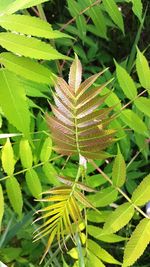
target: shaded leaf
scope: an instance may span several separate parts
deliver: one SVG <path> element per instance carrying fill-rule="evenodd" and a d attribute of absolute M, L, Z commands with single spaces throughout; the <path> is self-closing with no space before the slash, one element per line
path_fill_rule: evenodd
<path fill-rule="evenodd" d="M 20 185 L 15 177 L 11 177 L 6 180 L 6 189 L 8 197 L 12 206 L 14 210 L 19 216 L 21 218 L 23 202 L 21 190 Z"/>
<path fill-rule="evenodd" d="M 47 137 L 44 142 L 41 150 L 40 156 L 40 160 L 43 162 L 48 161 L 51 155 L 52 151 L 52 141 L 50 137 Z"/>
<path fill-rule="evenodd" d="M 14 171 L 15 162 L 13 149 L 10 141 L 9 138 L 8 138 L 4 146 L 3 146 L 1 158 L 2 162 L 2 166 L 6 174 L 10 176 L 13 175 Z"/>
<path fill-rule="evenodd" d="M 126 165 L 123 157 L 120 151 L 120 149 L 119 149 L 113 165 L 112 176 L 112 180 L 114 185 L 118 187 L 120 187 L 125 183 L 126 175 Z"/>
<path fill-rule="evenodd" d="M 38 197 L 39 199 L 42 192 L 42 188 L 40 180 L 35 170 L 33 169 L 29 169 L 31 170 L 27 170 L 25 176 L 27 185 L 32 195 L 33 196 L 38 199 Z"/>
<path fill-rule="evenodd" d="M 32 152 L 29 142 L 27 139 L 21 139 L 19 147 L 20 149 L 20 154 L 21 162 L 24 168 L 31 168 L 32 166 L 33 159 Z"/>

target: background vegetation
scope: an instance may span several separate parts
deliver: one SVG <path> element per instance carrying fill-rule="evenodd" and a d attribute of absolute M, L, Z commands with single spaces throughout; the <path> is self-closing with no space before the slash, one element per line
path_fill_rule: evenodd
<path fill-rule="evenodd" d="M 0 261 L 9 266 L 38 266 L 44 253 L 49 236 L 42 236 L 42 231 L 37 242 L 33 242 L 34 231 L 40 232 L 41 221 L 32 222 L 40 215 L 34 213 L 40 209 L 44 209 L 48 204 L 40 201 L 42 192 L 47 191 L 57 186 L 66 186 L 70 181 L 69 190 L 75 192 L 81 220 L 74 218 L 74 211 L 70 218 L 73 233 L 67 229 L 61 232 L 59 243 L 59 234 L 54 233 L 54 240 L 40 266 L 75 266 L 86 266 L 90 267 L 99 266 L 149 266 L 150 257 L 149 252 L 150 232 L 149 210 L 150 192 L 149 157 L 150 109 L 150 70 L 148 64 L 150 56 L 149 39 L 150 16 L 148 2 L 143 0 L 66 0 L 47 1 L 41 0 L 0 0 L 0 61 L 1 65 L 0 74 L 0 133 L 1 155 L 0 186 L 0 221 L 1 225 L 0 246 Z M 54 104 L 53 95 L 55 82 L 58 76 L 63 77 L 67 82 L 69 71 L 76 52 L 83 66 L 83 80 L 107 68 L 103 75 L 99 76 L 92 82 L 95 90 L 107 81 L 111 80 L 100 93 L 101 97 L 108 92 L 108 97 L 103 99 L 102 108 L 113 107 L 109 115 L 114 117 L 108 126 L 109 130 L 116 129 L 116 140 L 107 147 L 108 159 L 92 159 L 86 155 L 87 161 L 87 169 L 80 166 L 78 155 L 68 156 L 55 152 L 52 131 L 48 127 L 45 115 L 47 111 L 50 117 L 53 113 L 49 104 Z M 63 194 L 56 200 L 61 204 Z M 70 215 L 73 208 L 73 203 L 68 210 Z M 74 187 L 75 178 L 77 182 Z"/>

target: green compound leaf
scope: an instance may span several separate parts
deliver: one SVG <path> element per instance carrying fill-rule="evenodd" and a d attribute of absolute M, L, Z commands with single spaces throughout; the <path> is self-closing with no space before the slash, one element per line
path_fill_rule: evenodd
<path fill-rule="evenodd" d="M 18 130 L 24 133 L 24 135 L 28 136 L 29 134 L 30 120 L 30 115 L 27 102 L 26 101 L 26 97 L 24 88 L 20 83 L 15 75 L 7 70 L 1 68 L 0 73 L 0 104 L 3 112 L 6 117 L 10 123 L 14 125 Z"/>
<path fill-rule="evenodd" d="M 146 176 L 143 180 L 138 186 L 135 190 L 132 195 L 132 198 L 131 199 L 133 203 L 139 206 L 145 205 L 150 199 L 150 174 Z"/>
<path fill-rule="evenodd" d="M 4 201 L 3 192 L 1 184 L 0 185 L 0 230 L 1 228 L 1 224 L 4 212 Z"/>
<path fill-rule="evenodd" d="M 42 37 L 50 39 L 61 38 L 66 37 L 70 37 L 69 35 L 62 33 L 58 31 L 54 31 L 49 23 L 39 18 L 31 16 L 25 15 L 7 15 L 5 16 L 1 16 L 0 19 L 0 26 L 6 29 L 6 30 L 13 31 L 20 33 L 23 33 L 27 35 L 30 35 L 38 37 Z"/>
<path fill-rule="evenodd" d="M 116 210 L 109 215 L 104 225 L 104 229 L 103 227 L 105 233 L 114 233 L 118 231 L 126 225 L 131 219 L 134 214 L 134 207 L 129 203 L 125 203 L 116 208 Z"/>
<path fill-rule="evenodd" d="M 34 169 L 30 169 L 29 171 L 28 169 L 25 175 L 26 180 L 27 184 L 28 187 L 33 197 L 37 198 L 37 199 L 41 197 L 42 189 L 41 183 L 39 178 L 35 170 Z"/>
<path fill-rule="evenodd" d="M 150 99 L 149 99 L 145 97 L 141 97 L 137 98 L 134 102 L 134 103 L 139 110 L 145 114 L 145 115 L 150 117 Z"/>
<path fill-rule="evenodd" d="M 105 9 L 109 15 L 116 25 L 120 28 L 123 33 L 124 33 L 124 24 L 122 15 L 118 8 L 118 6 L 116 4 L 114 0 L 103 0 L 103 4 L 105 8 Z"/>
<path fill-rule="evenodd" d="M 53 60 L 58 59 L 63 59 L 70 60 L 70 58 L 61 54 L 49 44 L 46 43 L 40 40 L 33 37 L 29 37 L 18 34 L 10 33 L 0 33 L 0 45 L 4 48 L 12 52 L 23 56 L 32 58 L 37 59 Z"/>
<path fill-rule="evenodd" d="M 133 233 L 125 248 L 123 265 L 121 266 L 125 267 L 132 266 L 134 263 L 143 253 L 150 241 L 150 219 L 144 218 L 144 219 L 140 221 L 140 222 Z"/>
<path fill-rule="evenodd" d="M 32 166 L 33 159 L 32 152 L 29 142 L 27 139 L 22 139 L 20 142 L 19 149 L 20 147 L 20 155 L 22 166 L 25 168 L 31 168 Z"/>
<path fill-rule="evenodd" d="M 116 66 L 116 70 L 117 78 L 119 82 L 120 86 L 122 89 L 126 97 L 130 99 L 131 100 L 133 100 L 137 95 L 137 90 L 135 84 L 133 80 L 130 76 L 125 69 L 115 62 Z"/>
<path fill-rule="evenodd" d="M 112 178 L 113 184 L 118 187 L 120 187 L 125 183 L 126 175 L 126 165 L 123 157 L 119 149 L 118 152 L 118 153 L 116 157 L 113 165 Z"/>
<path fill-rule="evenodd" d="M 10 176 L 13 175 L 14 171 L 15 162 L 13 149 L 10 141 L 9 138 L 8 138 L 5 144 L 2 149 L 2 153 L 1 158 L 2 162 L 2 166 L 6 174 Z"/>
<path fill-rule="evenodd" d="M 121 115 L 120 117 L 123 122 L 136 132 L 141 134 L 147 137 L 148 136 L 148 132 L 147 128 L 145 124 L 135 112 L 129 109 L 128 109 L 121 111 Z"/>
<path fill-rule="evenodd" d="M 19 57 L 9 52 L 4 52 L 0 54 L 0 63 L 4 65 L 5 67 L 6 68 L 14 73 L 23 77 L 26 79 L 40 83 L 49 84 L 53 84 L 55 79 L 55 76 L 50 70 L 39 63 L 31 59 L 23 57 Z"/>
<path fill-rule="evenodd" d="M 19 216 L 21 219 L 22 211 L 23 202 L 22 195 L 20 185 L 15 177 L 11 177 L 6 180 L 6 189 L 8 197 L 12 206 L 14 210 Z"/>
<path fill-rule="evenodd" d="M 144 87 L 146 89 L 150 89 L 150 70 L 147 59 L 146 58 L 140 51 L 137 47 L 137 52 L 136 65 L 136 69 L 138 74 L 139 80 L 143 88 Z"/>

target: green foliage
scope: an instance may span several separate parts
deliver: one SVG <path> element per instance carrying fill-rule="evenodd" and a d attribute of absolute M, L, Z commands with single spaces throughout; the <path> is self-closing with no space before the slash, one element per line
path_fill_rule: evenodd
<path fill-rule="evenodd" d="M 147 2 L 143 0 L 68 0 L 64 1 L 32 0 L 0 0 L 0 61 L 1 65 L 0 76 L 0 132 L 1 154 L 0 185 L 0 223 L 1 227 L 0 248 L 0 261 L 6 265 L 22 267 L 26 266 L 37 267 L 41 261 L 41 266 L 73 267 L 122 266 L 148 266 L 149 260 L 149 253 L 147 247 L 150 241 L 149 228 L 149 205 L 150 197 L 149 152 L 150 107 L 149 97 L 150 81 L 148 28 L 149 28 L 149 14 L 146 8 Z M 73 58 L 76 54 L 72 64 L 68 61 Z M 34 235 L 34 240 L 39 242 L 31 242 Z M 69 72 L 69 79 L 66 83 Z"/>

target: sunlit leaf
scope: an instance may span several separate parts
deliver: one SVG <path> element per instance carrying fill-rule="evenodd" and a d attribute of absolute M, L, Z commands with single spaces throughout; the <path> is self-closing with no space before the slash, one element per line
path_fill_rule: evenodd
<path fill-rule="evenodd" d="M 150 174 L 146 176 L 138 186 L 133 193 L 132 196 L 131 200 L 137 205 L 141 206 L 147 203 L 150 199 Z"/>
<path fill-rule="evenodd" d="M 126 166 L 123 156 L 120 151 L 119 149 L 118 152 L 118 153 L 116 157 L 113 165 L 112 178 L 113 184 L 119 187 L 120 187 L 124 184 L 126 177 Z"/>
<path fill-rule="evenodd" d="M 6 175 L 11 175 L 9 176 L 13 175 L 14 171 L 15 162 L 13 149 L 10 141 L 9 138 L 8 138 L 4 146 L 3 146 L 1 158 L 2 162 L 2 166 L 5 172 L 6 173 L 8 174 Z"/>

